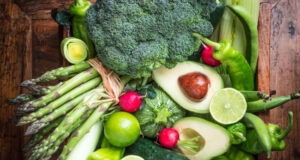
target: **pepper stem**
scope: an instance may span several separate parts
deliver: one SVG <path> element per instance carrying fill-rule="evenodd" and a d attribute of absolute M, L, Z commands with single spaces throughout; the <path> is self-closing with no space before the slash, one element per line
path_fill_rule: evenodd
<path fill-rule="evenodd" d="M 293 124 L 293 112 L 290 111 L 288 114 L 289 116 L 289 122 L 287 128 L 277 137 L 279 140 L 283 140 L 288 134 L 292 128 Z"/>
<path fill-rule="evenodd" d="M 74 3 L 78 6 L 82 6 L 86 4 L 87 2 L 87 0 L 75 0 L 75 2 Z"/>
<path fill-rule="evenodd" d="M 205 43 L 213 47 L 215 48 L 213 49 L 220 50 L 221 46 L 221 45 L 208 39 L 209 38 L 206 38 L 201 35 L 197 33 L 192 33 L 192 37 L 193 36 L 199 39 Z"/>

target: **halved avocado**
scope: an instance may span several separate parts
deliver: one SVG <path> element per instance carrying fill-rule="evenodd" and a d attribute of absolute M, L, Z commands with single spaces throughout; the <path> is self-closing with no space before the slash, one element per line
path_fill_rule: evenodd
<path fill-rule="evenodd" d="M 190 152 L 184 149 L 179 147 L 179 148 L 183 153 L 183 154 L 191 160 L 208 160 L 213 158 L 214 157 L 221 155 L 227 151 L 229 149 L 230 145 L 230 138 L 228 133 L 225 128 L 201 118 L 193 117 L 188 117 L 181 119 L 174 124 L 173 128 L 177 130 L 178 131 L 180 136 L 180 140 L 184 140 L 193 138 L 199 136 L 200 138 L 198 142 L 198 147 L 199 145 L 200 149 L 197 153 Z"/>
<path fill-rule="evenodd" d="M 215 70 L 215 69 L 204 64 L 199 63 L 190 61 L 185 61 L 177 64 L 174 68 L 170 69 L 162 67 L 152 72 L 153 78 L 158 85 L 178 104 L 185 109 L 193 112 L 200 113 L 209 113 L 209 105 L 212 97 L 216 91 L 224 87 L 223 81 L 221 77 Z M 185 95 L 180 87 L 178 82 L 178 78 L 189 73 L 193 73 L 194 72 L 199 72 L 207 76 L 210 82 L 206 96 L 200 101 L 195 101 Z"/>

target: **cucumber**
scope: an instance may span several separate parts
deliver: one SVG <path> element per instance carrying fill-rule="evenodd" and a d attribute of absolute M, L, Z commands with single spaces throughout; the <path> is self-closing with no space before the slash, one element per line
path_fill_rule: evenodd
<path fill-rule="evenodd" d="M 150 140 L 139 137 L 137 141 L 132 145 L 126 148 L 125 155 L 137 155 L 144 158 L 144 160 L 188 160 L 188 158 L 173 151 L 168 149 L 163 148 L 154 143 Z"/>
<path fill-rule="evenodd" d="M 103 121 L 98 120 L 95 124 L 94 124 L 88 133 L 84 136 L 82 138 L 67 158 L 67 160 L 85 160 L 96 148 L 100 138 L 103 128 Z"/>

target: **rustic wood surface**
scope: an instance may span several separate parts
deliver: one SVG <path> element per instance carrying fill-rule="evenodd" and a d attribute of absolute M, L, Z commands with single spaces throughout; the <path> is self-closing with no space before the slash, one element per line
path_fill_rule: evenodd
<path fill-rule="evenodd" d="M 0 0 L 0 19 L 1 23 L 0 28 L 0 112 L 0 160 L 23 160 L 22 147 L 27 138 L 23 136 L 24 128 L 9 123 L 9 118 L 14 114 L 13 109 L 17 106 L 8 104 L 7 101 L 19 94 L 26 91 L 21 89 L 18 85 L 23 80 L 40 75 L 46 71 L 63 65 L 63 59 L 59 50 L 59 44 L 63 34 L 62 29 L 54 22 L 52 17 L 57 10 L 65 9 L 71 4 L 72 0 Z M 300 0 L 261 0 L 259 31 L 260 38 L 258 75 L 257 76 L 259 89 L 265 92 L 272 90 L 277 90 L 276 96 L 284 95 L 292 92 L 300 87 Z M 295 122 L 293 130 L 286 139 L 287 147 L 286 151 L 276 152 L 272 152 L 272 160 L 293 160 L 300 159 L 300 109 L 296 108 L 300 105 L 300 99 L 286 104 L 282 107 L 260 114 L 266 121 L 279 124 L 284 128 L 287 123 L 287 111 L 293 111 L 295 115 Z M 266 159 L 264 154 L 259 156 L 259 159 Z"/>

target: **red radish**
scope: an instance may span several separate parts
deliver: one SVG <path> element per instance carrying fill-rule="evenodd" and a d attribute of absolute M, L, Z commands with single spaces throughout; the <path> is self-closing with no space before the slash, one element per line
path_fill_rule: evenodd
<path fill-rule="evenodd" d="M 162 146 L 166 148 L 172 149 L 176 147 L 177 145 L 177 143 L 179 139 L 179 134 L 176 129 L 170 128 L 166 128 L 162 130 L 159 135 L 159 141 Z"/>
<path fill-rule="evenodd" d="M 136 111 L 140 106 L 142 101 L 141 100 L 142 97 L 137 94 L 136 92 L 132 91 L 127 91 L 126 93 L 121 96 L 120 96 L 119 100 L 119 104 L 120 108 L 124 111 L 129 112 L 131 113 Z"/>
<path fill-rule="evenodd" d="M 179 134 L 177 130 L 172 128 L 164 128 L 159 134 L 159 141 L 162 146 L 169 149 L 172 149 L 178 146 L 193 153 L 198 153 L 196 152 L 200 151 L 200 147 L 198 141 L 199 143 L 200 136 L 197 136 L 189 139 L 179 140 Z"/>
<path fill-rule="evenodd" d="M 207 45 L 206 45 L 202 43 L 203 47 L 204 45 L 204 50 L 202 52 L 202 59 L 204 63 L 210 66 L 214 66 L 213 67 L 217 66 L 221 64 L 220 61 L 216 60 L 213 56 L 212 53 L 214 49 L 214 47 Z"/>

